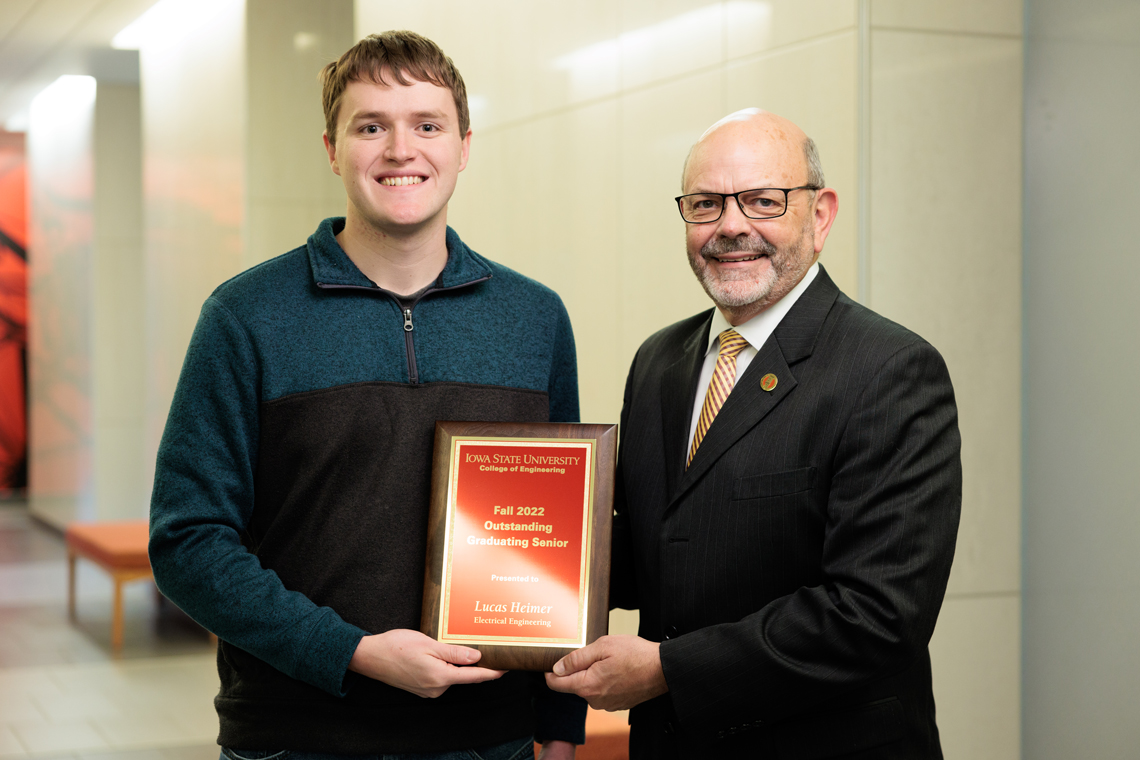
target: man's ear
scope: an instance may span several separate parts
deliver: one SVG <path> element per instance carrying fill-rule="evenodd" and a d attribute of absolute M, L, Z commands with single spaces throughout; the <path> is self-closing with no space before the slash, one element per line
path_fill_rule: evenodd
<path fill-rule="evenodd" d="M 469 155 L 469 151 L 472 134 L 472 130 L 468 129 L 467 133 L 463 138 L 461 144 L 461 159 L 459 167 L 459 171 L 463 171 L 468 163 Z"/>
<path fill-rule="evenodd" d="M 336 157 L 336 151 L 335 144 L 331 142 L 326 131 L 322 133 L 322 137 L 332 171 L 339 176 L 340 172 Z"/>
<path fill-rule="evenodd" d="M 833 188 L 824 188 L 817 191 L 813 211 L 814 245 L 816 256 L 822 251 L 827 237 L 838 212 L 838 194 Z"/>

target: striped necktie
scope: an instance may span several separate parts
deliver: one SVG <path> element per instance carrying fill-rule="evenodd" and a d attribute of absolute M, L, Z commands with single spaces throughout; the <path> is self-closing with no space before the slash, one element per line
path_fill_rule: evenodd
<path fill-rule="evenodd" d="M 722 332 L 719 336 L 719 351 L 712 377 L 709 384 L 686 463 L 687 468 L 705 435 L 733 387 L 736 377 L 737 355 L 751 344 L 732 328 Z"/>

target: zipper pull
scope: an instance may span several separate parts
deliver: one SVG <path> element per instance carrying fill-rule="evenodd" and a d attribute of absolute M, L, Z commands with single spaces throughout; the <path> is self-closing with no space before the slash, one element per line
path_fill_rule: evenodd
<path fill-rule="evenodd" d="M 404 318 L 404 328 L 405 332 L 411 332 L 414 328 L 412 320 L 412 311 L 409 307 L 403 310 Z"/>

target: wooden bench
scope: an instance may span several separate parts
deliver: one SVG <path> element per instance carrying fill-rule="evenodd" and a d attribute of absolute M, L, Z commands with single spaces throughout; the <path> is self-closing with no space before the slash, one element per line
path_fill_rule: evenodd
<path fill-rule="evenodd" d="M 82 557 L 97 564 L 109 573 L 114 583 L 111 642 L 112 653 L 118 654 L 123 644 L 123 610 L 122 587 L 124 583 L 153 578 L 148 555 L 149 528 L 147 520 L 92 523 L 72 523 L 66 528 L 65 537 L 68 553 L 69 572 L 68 589 L 68 612 L 73 621 L 76 617 L 76 567 L 78 558 Z"/>

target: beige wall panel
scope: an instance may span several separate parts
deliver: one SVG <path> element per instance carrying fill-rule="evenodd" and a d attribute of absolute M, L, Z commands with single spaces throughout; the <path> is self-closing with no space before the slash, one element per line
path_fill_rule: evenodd
<path fill-rule="evenodd" d="M 94 140 L 95 194 L 95 246 L 93 276 L 93 384 L 95 512 L 99 519 L 125 519 L 146 517 L 149 498 L 143 427 L 145 387 L 145 285 L 142 240 L 142 188 L 140 95 L 138 85 L 97 85 Z"/>
<path fill-rule="evenodd" d="M 799 125 L 817 143 L 828 184 L 839 192 L 840 212 L 830 234 L 820 260 L 839 287 L 854 298 L 857 292 L 857 205 L 858 201 L 857 84 L 853 63 L 857 54 L 857 41 L 854 31 L 750 59 L 727 67 L 727 112 L 754 106 L 782 115 Z M 805 92 L 811 92 L 811 98 L 804 97 Z"/>
<path fill-rule="evenodd" d="M 455 63 L 463 76 L 468 93 L 473 129 L 477 132 L 489 127 L 525 117 L 533 113 L 528 84 L 529 65 L 501 71 L 504 58 L 530 62 L 533 47 L 523 25 L 530 16 L 529 3 L 517 0 L 480 4 L 454 2 L 444 6 L 425 3 L 409 3 L 402 0 L 355 0 L 355 38 L 360 39 L 370 34 L 396 29 L 409 29 L 435 41 Z"/>
<path fill-rule="evenodd" d="M 314 200 L 303 201 L 262 199 L 255 202 L 251 199 L 246 214 L 246 238 L 248 249 L 263 252 L 263 260 L 268 260 L 306 244 L 307 239 L 316 229 L 322 219 L 332 216 L 345 217 L 346 207 L 343 198 L 339 204 Z M 249 261 L 249 267 L 260 262 Z M 243 262 L 242 269 L 248 268 Z"/>
<path fill-rule="evenodd" d="M 101 520 L 145 519 L 148 515 L 151 492 L 141 412 L 136 418 L 97 421 L 94 455 L 95 518 Z M 138 407 L 142 408 L 142 397 L 138 396 Z"/>
<path fill-rule="evenodd" d="M 356 38 L 381 31 L 406 27 L 436 41 L 458 66 L 468 88 L 473 127 L 476 131 L 514 122 L 559 108 L 615 94 L 619 84 L 618 4 L 604 0 L 586 0 L 574 3 L 534 2 L 526 0 L 501 0 L 485 3 L 453 3 L 444 11 L 437 6 L 392 0 L 356 0 Z"/>
<path fill-rule="evenodd" d="M 196 15 L 196 25 L 168 30 L 149 38 L 139 53 L 143 94 L 144 200 L 148 304 L 146 433 L 151 467 L 185 352 L 202 303 L 216 286 L 241 270 L 245 197 L 245 111 L 244 2 L 209 6 L 214 13 Z M 178 0 L 192 5 L 194 0 Z"/>
<path fill-rule="evenodd" d="M 620 415 L 622 367 L 618 363 L 620 335 L 617 325 L 620 298 L 618 228 L 622 210 L 618 205 L 616 176 L 608 168 L 618 165 L 618 104 L 612 99 L 513 127 L 490 131 L 481 139 L 473 138 L 471 159 L 449 208 L 449 222 L 476 251 L 544 283 L 560 294 L 571 316 L 577 343 L 582 420 L 615 423 Z"/>
<path fill-rule="evenodd" d="M 1020 429 L 1021 193 L 1021 41 L 875 31 L 873 38 L 872 100 L 870 306 L 919 333 L 943 353 L 955 384 L 962 432 L 965 486 L 962 521 L 950 590 L 957 592 L 1008 591 L 1020 588 Z"/>
<path fill-rule="evenodd" d="M 725 51 L 725 6 L 719 2 L 685 2 L 681 0 L 621 0 L 620 64 L 622 89 L 626 90 L 677 77 L 723 63 Z"/>
<path fill-rule="evenodd" d="M 650 335 L 663 327 L 713 306 L 687 264 L 684 225 L 673 198 L 680 194 L 682 164 L 691 146 L 710 125 L 726 113 L 722 73 L 719 69 L 623 96 L 621 103 L 620 183 L 619 206 L 621 212 L 618 244 L 622 290 L 620 321 L 622 340 L 619 363 L 623 368 L 622 381 L 637 348 Z"/>
<path fill-rule="evenodd" d="M 520 0 L 502 13 L 514 17 L 523 15 L 518 6 L 525 6 L 529 24 L 522 36 L 528 39 L 522 44 L 511 43 L 498 46 L 499 77 L 507 69 L 525 71 L 529 76 L 524 88 L 533 115 L 579 103 L 615 95 L 619 88 L 619 3 L 605 0 L 585 0 L 573 3 L 557 2 L 528 2 Z M 494 99 L 514 99 L 510 91 L 501 91 L 497 96 L 487 96 L 489 108 L 495 109 Z M 472 48 L 464 57 L 467 62 L 486 53 Z M 481 73 L 478 80 L 481 93 L 490 84 Z"/>
<path fill-rule="evenodd" d="M 957 0 L 953 2 L 933 2 L 929 0 L 868 0 L 871 4 L 871 22 L 874 27 L 968 33 L 1011 35 L 1018 36 L 1022 34 L 1024 13 L 1022 0 Z"/>
<path fill-rule="evenodd" d="M 1020 597 L 1014 594 L 1000 596 L 950 597 L 944 603 L 930 647 L 933 666 L 933 682 L 938 723 L 944 755 L 949 760 L 1017 760 L 1020 756 Z"/>
<path fill-rule="evenodd" d="M 608 632 L 612 635 L 616 634 L 637 635 L 639 628 L 639 613 L 635 610 L 613 609 L 609 615 L 609 625 Z"/>
<path fill-rule="evenodd" d="M 857 20 L 857 0 L 727 0 L 726 5 L 726 56 L 733 59 L 816 38 L 855 27 Z M 850 72 L 854 65 L 849 59 L 833 72 Z M 791 69 L 778 72 L 785 76 L 794 73 Z"/>
<path fill-rule="evenodd" d="M 325 127 L 318 73 L 328 61 L 336 59 L 353 44 L 353 0 L 326 0 L 318 4 L 304 0 L 247 0 L 247 63 L 248 123 L 246 132 L 247 188 L 248 207 L 246 243 L 242 259 L 243 270 L 302 244 L 322 217 L 345 214 L 345 196 L 340 178 L 331 172 L 320 135 Z"/>

